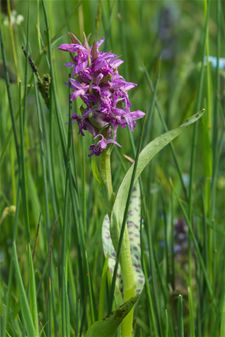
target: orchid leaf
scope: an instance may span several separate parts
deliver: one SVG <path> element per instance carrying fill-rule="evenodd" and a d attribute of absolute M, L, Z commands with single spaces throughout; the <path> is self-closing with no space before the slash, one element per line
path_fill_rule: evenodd
<path fill-rule="evenodd" d="M 110 222 L 109 217 L 110 216 L 106 215 L 103 222 L 102 229 L 102 236 L 103 248 L 104 254 L 108 261 L 108 267 L 111 274 L 112 276 L 113 274 L 116 262 L 116 254 L 111 237 L 110 232 Z M 117 271 L 116 285 L 118 290 L 120 289 L 122 292 L 122 281 L 120 264 Z"/>
<path fill-rule="evenodd" d="M 132 297 L 131 299 L 123 304 L 117 309 L 114 311 L 108 316 L 107 316 L 102 320 L 97 321 L 89 328 L 85 337 L 114 337 L 117 330 L 117 329 L 122 321 L 130 311 L 133 307 L 136 302 L 138 297 Z"/>
<path fill-rule="evenodd" d="M 140 186 L 138 182 L 132 190 L 129 207 L 128 211 L 127 222 L 128 233 L 130 245 L 130 248 L 132 263 L 135 275 L 136 293 L 139 294 L 141 293 L 144 286 L 145 280 L 144 275 L 141 264 L 141 248 L 140 237 L 141 215 L 141 199 Z"/>
<path fill-rule="evenodd" d="M 199 120 L 202 116 L 204 112 L 199 112 L 194 115 L 183 123 L 182 125 L 174 129 L 163 134 L 156 138 L 144 147 L 144 149 L 140 152 L 137 165 L 134 181 L 134 185 L 136 184 L 138 179 L 146 167 L 157 154 L 167 145 L 173 140 L 181 134 L 186 128 Z M 134 167 L 134 163 L 128 170 L 118 190 L 115 201 L 113 206 L 111 218 L 111 223 L 113 235 L 113 242 L 118 242 L 120 230 L 123 220 L 125 209 L 129 191 L 129 187 L 131 183 L 132 175 Z"/>
<path fill-rule="evenodd" d="M 140 187 L 138 183 L 133 187 L 128 213 L 127 223 L 130 254 L 133 268 L 135 276 L 136 294 L 140 294 L 143 288 L 144 284 L 144 276 L 141 265 L 141 258 L 140 235 L 141 213 L 141 202 Z M 114 270 L 116 262 L 116 254 L 111 237 L 110 230 L 110 223 L 108 215 L 106 215 L 103 222 L 102 231 L 102 237 L 104 254 L 108 261 L 108 265 L 111 275 L 113 275 Z M 117 273 L 116 284 L 118 290 L 119 288 L 122 293 L 123 291 L 123 286 L 122 281 L 120 263 L 119 265 Z"/>

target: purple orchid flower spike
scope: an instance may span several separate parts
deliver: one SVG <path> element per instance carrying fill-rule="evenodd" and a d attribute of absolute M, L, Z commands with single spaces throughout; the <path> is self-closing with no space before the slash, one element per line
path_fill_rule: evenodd
<path fill-rule="evenodd" d="M 137 86 L 136 84 L 127 81 L 118 73 L 118 68 L 123 62 L 118 56 L 112 53 L 99 51 L 99 47 L 103 44 L 104 39 L 99 40 L 89 47 L 87 41 L 82 45 L 75 35 L 70 33 L 72 43 L 59 45 L 59 49 L 70 53 L 72 60 L 65 66 L 72 68 L 72 76 L 69 82 L 72 92 L 70 98 L 72 102 L 79 97 L 83 103 L 81 107 L 81 115 L 73 114 L 72 118 L 78 123 L 80 134 L 84 136 L 84 129 L 93 135 L 94 139 L 98 141 L 90 146 L 90 155 L 100 155 L 110 144 L 119 145 L 116 140 L 116 136 L 118 127 L 125 128 L 127 125 L 132 131 L 135 127 L 137 120 L 144 117 L 145 113 L 139 110 L 131 112 L 131 103 L 128 96 L 128 91 Z"/>

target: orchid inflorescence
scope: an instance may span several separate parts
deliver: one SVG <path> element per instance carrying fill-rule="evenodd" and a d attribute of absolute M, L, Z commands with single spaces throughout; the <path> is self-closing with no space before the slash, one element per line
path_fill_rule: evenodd
<path fill-rule="evenodd" d="M 69 85 L 71 89 L 71 94 L 70 99 L 73 101 L 80 97 L 84 104 L 80 108 L 81 114 L 73 113 L 71 118 L 78 123 L 80 134 L 84 136 L 84 130 L 89 131 L 97 142 L 90 146 L 90 155 L 100 155 L 110 144 L 114 144 L 120 146 L 117 141 L 117 130 L 120 125 L 123 129 L 127 126 L 133 131 L 137 119 L 144 117 L 144 112 L 138 110 L 131 112 L 130 110 L 131 104 L 128 95 L 128 91 L 137 85 L 127 81 L 118 73 L 118 67 L 124 62 L 117 57 L 114 53 L 98 51 L 104 40 L 96 41 L 90 48 L 87 41 L 83 44 L 72 34 L 72 43 L 59 45 L 59 49 L 71 53 L 72 62 L 66 63 L 66 67 L 72 68 L 71 78 L 69 80 Z"/>

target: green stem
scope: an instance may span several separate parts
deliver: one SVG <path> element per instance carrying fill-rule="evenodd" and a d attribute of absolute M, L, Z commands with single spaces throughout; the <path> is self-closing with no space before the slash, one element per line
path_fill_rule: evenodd
<path fill-rule="evenodd" d="M 123 282 L 124 299 L 123 297 L 124 302 L 128 301 L 131 297 L 135 297 L 136 293 L 135 281 L 135 277 L 133 269 L 132 260 L 130 250 L 130 245 L 127 227 L 125 227 L 121 249 L 120 256 L 120 263 Z M 113 191 L 111 169 L 111 147 L 109 149 L 103 152 L 101 156 L 101 176 L 107 191 L 109 208 L 111 214 L 111 207 L 113 200 Z M 129 313 L 124 319 L 121 324 L 121 337 L 133 337 L 133 308 Z"/>
<path fill-rule="evenodd" d="M 107 192 L 108 201 L 109 205 L 111 205 L 113 197 L 112 174 L 111 176 L 111 150 L 110 146 L 107 150 L 103 151 L 103 152 L 101 155 L 101 169 L 100 167 L 101 175 L 102 179 L 106 188 Z"/>

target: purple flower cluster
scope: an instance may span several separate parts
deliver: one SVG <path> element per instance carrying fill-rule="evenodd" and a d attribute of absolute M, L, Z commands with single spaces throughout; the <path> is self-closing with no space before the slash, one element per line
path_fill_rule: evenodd
<path fill-rule="evenodd" d="M 97 143 L 90 145 L 90 155 L 100 155 L 106 149 L 109 144 L 113 144 L 120 146 L 116 140 L 118 126 L 124 127 L 128 126 L 133 131 L 137 119 L 144 117 L 144 112 L 138 110 L 131 112 L 130 109 L 131 105 L 128 95 L 128 91 L 137 85 L 126 81 L 118 72 L 118 68 L 123 62 L 114 54 L 107 52 L 102 52 L 98 50 L 104 40 L 101 40 L 95 43 L 90 47 L 87 42 L 83 45 L 73 36 L 71 44 L 63 44 L 59 46 L 59 49 L 70 53 L 72 61 L 65 65 L 72 68 L 72 75 L 69 81 L 69 84 L 72 90 L 71 97 L 71 102 L 80 97 L 84 104 L 80 108 L 81 114 L 73 114 L 72 118 L 77 121 L 81 135 L 84 135 L 84 130 L 90 131 Z"/>

